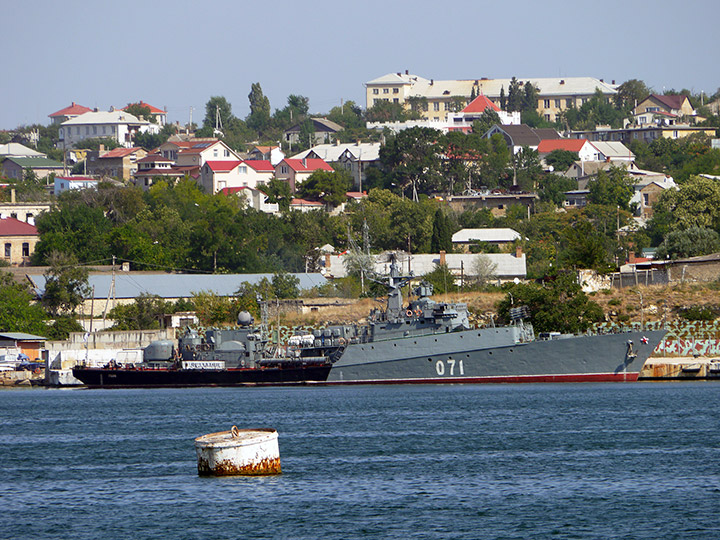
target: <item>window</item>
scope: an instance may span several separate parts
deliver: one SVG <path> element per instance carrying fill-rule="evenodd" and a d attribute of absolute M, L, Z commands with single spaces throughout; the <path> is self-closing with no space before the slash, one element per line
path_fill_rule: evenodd
<path fill-rule="evenodd" d="M 239 173 L 242 174 L 247 174 L 247 166 L 240 166 L 239 169 Z"/>
<path fill-rule="evenodd" d="M 22 256 L 25 257 L 29 257 L 29 243 L 26 242 L 22 244 Z"/>
<path fill-rule="evenodd" d="M 388 94 L 389 93 L 389 89 L 388 88 L 384 88 L 383 91 L 384 94 Z"/>
<path fill-rule="evenodd" d="M 573 102 L 572 98 L 567 98 L 566 101 L 566 106 L 567 108 L 571 108 L 573 106 Z"/>
<path fill-rule="evenodd" d="M 373 105 L 375 105 L 380 101 L 382 100 L 378 99 L 373 99 Z"/>
<path fill-rule="evenodd" d="M 218 157 L 218 149 L 214 149 L 213 152 L 213 157 Z"/>
<path fill-rule="evenodd" d="M 649 200 L 649 195 L 648 193 L 644 193 L 643 196 L 643 202 L 644 206 L 648 206 L 650 205 Z"/>
<path fill-rule="evenodd" d="M 581 102 L 583 105 L 587 103 L 589 99 L 590 98 L 583 98 L 582 97 Z"/>
<path fill-rule="evenodd" d="M 281 174 L 288 174 L 288 167 L 286 166 L 281 166 L 280 170 Z"/>
<path fill-rule="evenodd" d="M 4 251 L 5 255 L 4 254 L 5 258 L 10 258 L 11 256 L 11 244 L 9 243 L 5 243 L 5 247 Z"/>
<path fill-rule="evenodd" d="M 90 127 L 88 126 L 86 126 L 86 135 L 89 135 L 90 131 Z"/>
<path fill-rule="evenodd" d="M 399 103 L 399 99 L 397 98 L 393 98 L 393 103 Z"/>
<path fill-rule="evenodd" d="M 227 149 L 224 150 L 224 155 L 225 157 L 229 157 L 230 155 L 230 151 Z"/>
<path fill-rule="evenodd" d="M 545 99 L 543 105 L 545 109 L 550 108 L 550 101 L 549 99 Z"/>
<path fill-rule="evenodd" d="M 439 111 L 440 109 L 440 103 L 438 102 L 434 102 L 433 105 L 433 110 L 435 111 Z"/>
<path fill-rule="evenodd" d="M 544 114 L 544 118 L 546 121 L 550 121 L 550 114 Z"/>
<path fill-rule="evenodd" d="M 556 109 L 560 109 L 561 107 L 561 100 L 559 99 L 555 99 L 554 102 L 554 106 Z"/>
<path fill-rule="evenodd" d="M 97 126 L 93 126 L 92 128 L 94 136 L 95 135 L 97 134 Z"/>
<path fill-rule="evenodd" d="M 375 95 L 379 94 L 379 89 L 375 88 L 373 90 L 373 94 Z"/>
<path fill-rule="evenodd" d="M 395 94 L 399 93 L 399 88 L 393 88 L 393 93 Z"/>

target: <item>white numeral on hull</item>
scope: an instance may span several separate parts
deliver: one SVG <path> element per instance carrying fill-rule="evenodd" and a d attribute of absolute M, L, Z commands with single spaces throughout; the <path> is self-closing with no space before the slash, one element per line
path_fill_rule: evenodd
<path fill-rule="evenodd" d="M 456 364 L 457 366 L 457 375 L 464 376 L 464 367 L 463 360 L 456 361 L 456 360 L 451 358 L 446 361 L 440 360 L 436 361 L 436 371 L 439 376 L 444 376 L 447 370 L 449 376 L 456 376 Z"/>

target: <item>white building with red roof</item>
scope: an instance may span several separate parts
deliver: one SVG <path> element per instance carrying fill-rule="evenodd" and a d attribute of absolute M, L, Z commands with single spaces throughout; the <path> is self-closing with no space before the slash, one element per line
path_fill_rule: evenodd
<path fill-rule="evenodd" d="M 93 109 L 72 102 L 70 106 L 64 108 L 49 115 L 53 124 L 60 124 L 66 121 L 81 115 L 87 112 L 91 112 Z"/>
<path fill-rule="evenodd" d="M 494 102 L 484 95 L 481 94 L 472 101 L 460 112 L 448 114 L 448 120 L 452 126 L 448 127 L 450 131 L 459 131 L 470 132 L 472 129 L 472 123 L 476 120 L 483 118 L 485 111 L 494 111 L 498 116 L 503 125 L 519 125 L 521 122 L 520 112 L 516 111 L 512 112 L 507 112 L 500 109 Z"/>
<path fill-rule="evenodd" d="M 236 160 L 232 161 L 208 161 L 202 166 L 200 175 L 201 183 L 207 193 L 215 193 L 226 188 L 255 188 L 270 181 L 274 174 L 275 169 L 269 161 L 261 160 Z"/>
<path fill-rule="evenodd" d="M 562 138 L 558 139 L 547 139 L 541 140 L 537 148 L 538 153 L 542 159 L 551 152 L 555 150 L 564 150 L 577 153 L 580 161 L 599 161 L 603 159 L 602 153 L 587 139 L 571 139 Z"/>
<path fill-rule="evenodd" d="M 181 167 L 196 167 L 201 168 L 208 161 L 241 161 L 240 156 L 233 151 L 227 144 L 222 141 L 216 139 L 205 141 L 195 141 L 189 146 L 180 147 L 174 164 Z"/>
<path fill-rule="evenodd" d="M 112 108 L 108 111 L 102 111 L 94 110 L 62 122 L 58 131 L 58 135 L 61 147 L 69 149 L 82 140 L 92 138 L 109 138 L 114 140 L 122 146 L 129 148 L 133 146 L 132 141 L 135 133 L 157 133 L 161 130 L 158 125 L 139 119 L 127 112 Z"/>
<path fill-rule="evenodd" d="M 141 100 L 138 102 L 129 104 L 121 110 L 125 111 L 130 107 L 134 105 L 145 107 L 150 109 L 151 118 L 144 118 L 150 121 L 161 126 L 165 126 L 167 122 L 167 111 L 154 106 L 144 102 Z"/>
<path fill-rule="evenodd" d="M 9 217 L 4 219 L 0 219 L 0 241 L 3 245 L 3 259 L 12 266 L 24 266 L 29 265 L 31 256 L 39 239 L 39 235 L 37 229 L 34 225 L 24 222 L 12 217 Z"/>
<path fill-rule="evenodd" d="M 310 158 L 300 159 L 295 159 L 285 158 L 279 164 L 275 166 L 275 178 L 288 182 L 291 190 L 294 194 L 297 186 L 306 180 L 314 171 L 322 170 L 334 173 L 334 169 L 322 159 L 314 159 Z"/>
<path fill-rule="evenodd" d="M 56 176 L 54 180 L 54 195 L 57 196 L 66 191 L 74 189 L 86 189 L 97 188 L 98 180 L 94 178 L 81 176 L 71 177 L 73 176 L 68 177 Z"/>

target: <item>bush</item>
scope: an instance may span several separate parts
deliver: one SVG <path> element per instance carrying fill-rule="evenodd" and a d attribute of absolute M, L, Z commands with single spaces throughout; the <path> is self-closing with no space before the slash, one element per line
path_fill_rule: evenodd
<path fill-rule="evenodd" d="M 720 315 L 720 311 L 717 306 L 692 306 L 688 308 L 683 308 L 679 310 L 679 316 L 685 320 L 696 321 L 711 321 L 716 319 Z"/>

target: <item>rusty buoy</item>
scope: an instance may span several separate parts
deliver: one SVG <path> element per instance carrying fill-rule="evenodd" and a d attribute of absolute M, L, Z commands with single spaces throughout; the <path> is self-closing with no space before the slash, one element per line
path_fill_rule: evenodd
<path fill-rule="evenodd" d="M 278 444 L 278 432 L 273 429 L 240 429 L 233 425 L 231 430 L 203 435 L 195 439 L 195 446 L 198 459 L 198 474 L 202 476 L 261 475 L 270 475 L 281 474 L 281 468 Z"/>

